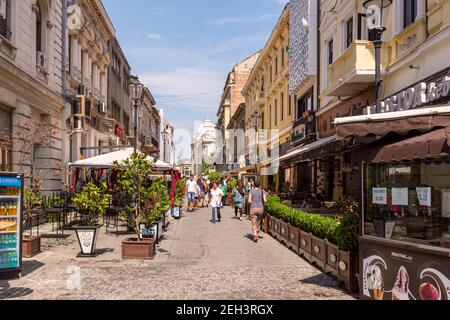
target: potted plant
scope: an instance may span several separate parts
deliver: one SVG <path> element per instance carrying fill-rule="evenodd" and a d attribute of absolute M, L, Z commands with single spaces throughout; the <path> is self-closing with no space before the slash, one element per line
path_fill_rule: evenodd
<path fill-rule="evenodd" d="M 149 191 L 151 200 L 146 203 L 147 208 L 150 212 L 151 220 L 145 222 L 146 225 L 151 227 L 152 233 L 157 243 L 158 243 L 162 234 L 164 216 L 170 207 L 170 200 L 169 193 L 166 182 L 162 179 L 158 179 L 151 184 Z"/>
<path fill-rule="evenodd" d="M 228 204 L 230 207 L 234 207 L 234 200 L 232 196 L 232 190 L 237 186 L 238 182 L 238 180 L 237 179 L 233 177 L 228 181 L 227 188 L 227 194 Z"/>
<path fill-rule="evenodd" d="M 186 181 L 185 179 L 181 179 L 177 181 L 175 190 L 174 207 L 171 211 L 173 217 L 175 218 L 179 218 L 181 217 L 181 213 L 182 207 L 184 201 L 186 186 Z"/>
<path fill-rule="evenodd" d="M 79 193 L 75 194 L 72 200 L 75 208 L 81 215 L 81 223 L 74 226 L 77 236 L 81 251 L 78 257 L 90 257 L 95 256 L 96 244 L 98 236 L 98 231 L 101 227 L 99 220 L 105 213 L 109 205 L 110 196 L 106 193 L 107 188 L 105 183 L 100 188 L 91 182 L 86 184 Z"/>
<path fill-rule="evenodd" d="M 149 231 L 158 218 L 154 209 L 155 205 L 151 188 L 148 175 L 154 166 L 154 162 L 149 161 L 145 155 L 135 153 L 121 163 L 115 163 L 114 166 L 118 172 L 117 189 L 128 195 L 133 200 L 121 213 L 121 217 L 126 217 L 136 236 L 125 239 L 122 243 L 122 259 L 153 259 L 156 252 L 156 239 L 150 235 L 146 235 L 142 231 L 143 226 Z"/>
<path fill-rule="evenodd" d="M 358 278 L 357 276 L 359 264 L 359 256 L 358 252 L 359 248 L 359 242 L 358 238 L 359 234 L 359 216 L 356 209 L 348 212 L 343 217 L 335 230 L 335 240 L 339 248 L 338 267 L 338 280 L 344 282 L 346 289 L 350 292 L 358 291 Z"/>
<path fill-rule="evenodd" d="M 39 234 L 39 227 L 40 219 L 42 211 L 42 202 L 39 196 L 39 192 L 35 191 L 36 190 L 25 189 L 23 198 L 24 204 L 24 229 L 29 229 L 29 234 L 23 235 L 22 240 L 22 245 L 23 257 L 30 258 L 40 253 L 41 251 L 41 238 Z M 36 235 L 33 235 L 34 219 L 36 219 L 37 227 L 37 231 Z"/>

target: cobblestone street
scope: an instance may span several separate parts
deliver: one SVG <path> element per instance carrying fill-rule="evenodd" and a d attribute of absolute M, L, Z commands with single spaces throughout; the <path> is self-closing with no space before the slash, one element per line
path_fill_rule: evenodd
<path fill-rule="evenodd" d="M 178 221 L 172 221 L 157 250 L 157 255 L 153 261 L 125 261 L 121 259 L 121 242 L 126 236 L 106 235 L 104 228 L 96 246 L 101 254 L 95 258 L 75 258 L 79 250 L 76 236 L 71 232 L 66 233 L 71 235 L 63 240 L 43 238 L 43 248 L 44 252 L 32 259 L 24 259 L 24 271 L 22 279 L 7 281 L 0 280 L 0 299 L 195 299 L 340 299 L 354 299 L 341 290 L 333 279 L 324 274 L 284 247 L 269 236 L 263 234 L 263 238 L 257 245 L 248 237 L 251 232 L 250 222 L 236 220 L 231 209 L 227 208 L 223 213 L 223 218 L 220 224 L 212 225 L 210 221 L 210 209 L 201 209 L 194 213 L 184 213 L 184 217 Z"/>

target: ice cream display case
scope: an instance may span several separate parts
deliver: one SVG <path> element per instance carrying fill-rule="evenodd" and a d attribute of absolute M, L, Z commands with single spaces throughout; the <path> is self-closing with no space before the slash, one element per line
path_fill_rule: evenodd
<path fill-rule="evenodd" d="M 0 278 L 7 278 L 20 276 L 22 265 L 22 240 L 23 186 L 23 175 L 15 173 L 0 173 Z"/>

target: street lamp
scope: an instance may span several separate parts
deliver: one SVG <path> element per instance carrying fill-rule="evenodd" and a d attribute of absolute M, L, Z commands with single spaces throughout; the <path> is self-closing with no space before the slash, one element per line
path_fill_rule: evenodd
<path fill-rule="evenodd" d="M 131 98 L 134 102 L 134 152 L 136 155 L 137 151 L 137 130 L 138 124 L 137 120 L 138 116 L 138 103 L 141 99 L 142 94 L 144 86 L 144 85 L 140 83 L 138 81 L 130 84 Z"/>
<path fill-rule="evenodd" d="M 164 154 L 163 161 L 166 162 L 166 143 L 168 139 L 168 133 L 165 129 L 161 134 L 162 138 L 164 142 Z"/>
<path fill-rule="evenodd" d="M 259 137 L 258 130 L 260 125 L 260 121 L 261 117 L 257 111 L 256 110 L 252 116 L 253 121 L 253 125 L 255 129 L 256 137 L 256 148 L 257 156 L 256 163 L 260 162 L 259 161 Z"/>
<path fill-rule="evenodd" d="M 381 76 L 381 58 L 382 36 L 386 28 L 382 26 L 383 24 L 383 11 L 392 4 L 393 0 L 367 0 L 362 4 L 366 10 L 367 23 L 368 29 L 374 33 L 375 38 L 373 41 L 375 49 L 375 77 L 376 99 L 376 113 L 381 113 L 381 85 L 382 81 Z"/>

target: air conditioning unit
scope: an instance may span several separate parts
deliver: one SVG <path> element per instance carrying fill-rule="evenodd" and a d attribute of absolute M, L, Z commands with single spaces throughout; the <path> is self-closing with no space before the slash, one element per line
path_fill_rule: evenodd
<path fill-rule="evenodd" d="M 76 115 L 73 119 L 73 130 L 82 131 L 85 129 L 85 118 L 83 117 L 76 117 Z"/>
<path fill-rule="evenodd" d="M 105 102 L 101 102 L 100 105 L 100 112 L 103 114 L 107 114 L 108 110 L 107 108 L 107 104 Z"/>
<path fill-rule="evenodd" d="M 45 69 L 47 68 L 47 59 L 45 54 L 41 52 L 37 52 L 36 59 L 36 63 L 40 68 Z"/>

